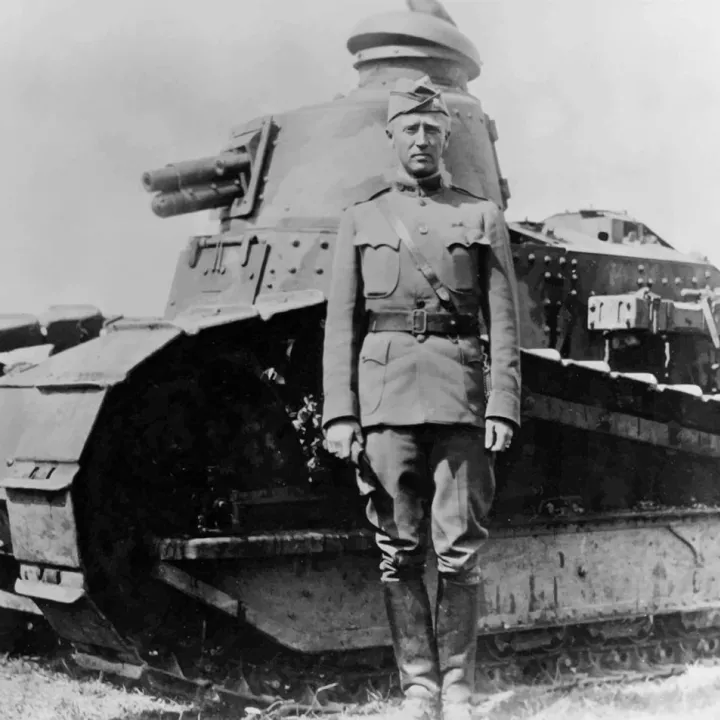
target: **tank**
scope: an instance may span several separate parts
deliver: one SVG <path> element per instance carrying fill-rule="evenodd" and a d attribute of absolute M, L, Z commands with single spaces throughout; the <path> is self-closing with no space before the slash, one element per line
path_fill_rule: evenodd
<path fill-rule="evenodd" d="M 360 78 L 356 89 L 327 103 L 257 118 L 237 127 L 216 154 L 147 172 L 141 179 L 160 218 L 207 209 L 216 215 L 217 232 L 191 238 L 179 258 L 162 318 L 114 318 L 96 335 L 0 382 L 0 456 L 7 460 L 0 487 L 0 607 L 42 615 L 85 667 L 214 691 L 262 705 L 295 685 L 292 680 L 332 658 L 340 667 L 385 655 L 390 642 L 378 577 L 378 557 L 364 520 L 353 469 L 324 452 L 319 423 L 323 322 L 339 216 L 344 208 L 379 190 L 393 161 L 383 130 L 389 89 L 397 78 L 427 76 L 444 90 L 454 126 L 443 168 L 456 184 L 507 208 L 510 192 L 498 165 L 496 127 L 466 85 L 481 72 L 480 56 L 438 2 L 413 2 L 408 8 L 368 19 L 353 31 L 347 44 Z M 650 668 L 718 652 L 720 645 L 720 394 L 718 390 L 720 271 L 705 261 L 681 253 L 637 220 L 613 211 L 584 209 L 509 225 L 520 294 L 523 349 L 523 424 L 512 450 L 498 459 L 498 487 L 483 557 L 478 674 L 490 683 L 503 679 Z M 262 662 L 269 657 L 288 661 L 282 682 Z"/>

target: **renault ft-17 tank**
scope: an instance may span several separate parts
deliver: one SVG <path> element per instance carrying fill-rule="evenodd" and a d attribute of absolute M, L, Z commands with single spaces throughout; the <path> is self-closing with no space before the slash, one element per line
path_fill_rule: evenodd
<path fill-rule="evenodd" d="M 124 674 L 201 683 L 211 657 L 230 677 L 223 686 L 245 695 L 269 692 L 261 679 L 247 677 L 253 651 L 268 644 L 306 666 L 330 653 L 337 661 L 390 644 L 372 538 L 364 525 L 352 469 L 325 455 L 318 426 L 323 322 L 338 220 L 342 210 L 379 190 L 393 161 L 384 132 L 388 91 L 398 77 L 428 77 L 442 88 L 454 122 L 444 168 L 455 184 L 506 207 L 509 195 L 495 152 L 496 128 L 466 84 L 480 73 L 479 53 L 436 2 L 409 2 L 410 8 L 361 22 L 347 42 L 360 78 L 357 89 L 326 104 L 258 118 L 239 126 L 218 154 L 148 172 L 141 178 L 159 217 L 215 209 L 217 232 L 192 238 L 180 255 L 164 317 L 112 320 L 101 335 L 0 381 L 0 451 L 7 464 L 0 487 L 0 535 L 6 563 L 0 605 L 41 612 L 58 635 L 73 645 L 80 663 Z M 718 269 L 678 252 L 636 220 L 610 211 L 582 210 L 509 226 L 520 290 L 523 346 L 523 424 L 513 450 L 498 459 L 498 492 L 483 561 L 479 670 L 489 677 L 541 667 L 554 674 L 559 669 L 642 668 L 718 651 L 720 638 L 720 406 L 718 390 Z"/>

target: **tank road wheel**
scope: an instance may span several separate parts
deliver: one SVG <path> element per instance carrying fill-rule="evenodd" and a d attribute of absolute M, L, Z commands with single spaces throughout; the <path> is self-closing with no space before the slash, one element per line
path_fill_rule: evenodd
<path fill-rule="evenodd" d="M 87 447 L 82 476 L 75 495 L 81 521 L 81 545 L 93 599 L 116 627 L 146 650 L 172 636 L 173 645 L 193 646 L 206 634 L 204 606 L 198 605 L 182 594 L 152 578 L 153 559 L 146 549 L 152 537 L 222 535 L 242 532 L 254 519 L 238 513 L 237 493 L 308 486 L 304 454 L 282 403 L 247 353 L 209 354 L 207 346 L 189 351 L 160 354 L 135 371 L 127 383 L 114 389 L 101 413 Z M 188 569 L 194 573 L 202 569 L 195 565 Z"/>

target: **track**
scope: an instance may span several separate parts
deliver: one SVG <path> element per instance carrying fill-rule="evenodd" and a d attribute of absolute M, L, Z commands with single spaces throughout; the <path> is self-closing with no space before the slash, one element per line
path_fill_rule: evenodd
<path fill-rule="evenodd" d="M 262 708 L 267 718 L 307 713 L 335 714 L 397 692 L 396 674 L 390 649 L 309 656 L 290 652 L 257 637 L 244 635 L 248 645 L 240 658 L 236 644 L 239 636 L 224 634 L 219 626 L 214 637 L 206 636 L 204 647 L 185 648 L 185 655 L 159 646 L 147 653 L 147 665 L 134 678 L 154 693 L 228 707 L 237 712 L 249 707 Z M 720 612 L 668 616 L 481 637 L 478 649 L 477 672 L 478 703 L 503 693 L 525 687 L 551 692 L 610 682 L 633 682 L 664 678 L 683 673 L 690 662 L 720 663 Z M 79 653 L 73 657 L 81 668 L 113 674 L 123 670 L 100 658 Z"/>

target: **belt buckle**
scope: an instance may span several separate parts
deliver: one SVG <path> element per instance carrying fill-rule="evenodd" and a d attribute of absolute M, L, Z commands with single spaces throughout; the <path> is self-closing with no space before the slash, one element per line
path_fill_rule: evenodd
<path fill-rule="evenodd" d="M 412 335 L 422 335 L 427 333 L 427 312 L 423 309 L 414 309 L 411 314 L 412 318 L 411 331 Z M 417 318 L 421 318 L 422 322 L 418 325 Z"/>

